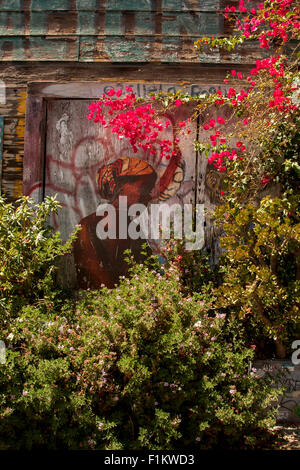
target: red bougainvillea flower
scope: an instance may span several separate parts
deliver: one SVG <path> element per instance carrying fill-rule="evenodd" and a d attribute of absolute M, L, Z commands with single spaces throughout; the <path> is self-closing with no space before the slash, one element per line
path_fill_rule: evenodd
<path fill-rule="evenodd" d="M 107 93 L 107 95 L 111 97 L 115 95 L 115 91 L 112 87 Z"/>

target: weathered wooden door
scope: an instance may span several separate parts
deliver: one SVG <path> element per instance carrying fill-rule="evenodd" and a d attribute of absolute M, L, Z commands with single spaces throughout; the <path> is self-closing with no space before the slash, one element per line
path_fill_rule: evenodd
<path fill-rule="evenodd" d="M 67 259 L 67 273 L 63 277 L 68 280 L 67 284 L 95 288 L 102 284 L 113 286 L 120 275 L 126 274 L 126 266 L 123 261 L 123 250 L 131 248 L 138 260 L 142 244 L 146 241 L 152 251 L 159 251 L 159 247 L 155 240 L 146 239 L 134 240 L 119 238 L 115 240 L 99 240 L 96 234 L 99 217 L 96 213 L 98 205 L 106 202 L 113 203 L 118 216 L 121 209 L 115 201 L 118 194 L 126 195 L 131 204 L 141 203 L 148 206 L 155 202 L 180 205 L 202 203 L 208 207 L 215 202 L 214 178 L 207 173 L 207 160 L 197 155 L 194 150 L 193 142 L 199 132 L 196 121 L 191 126 L 191 135 L 181 138 L 177 152 L 177 157 L 173 159 L 161 159 L 158 152 L 154 156 L 141 150 L 134 154 L 126 140 L 118 140 L 111 131 L 87 119 L 88 109 L 91 99 L 55 99 L 47 101 L 46 145 L 44 195 L 56 196 L 62 204 L 62 209 L 51 221 L 54 227 L 61 232 L 63 239 L 67 239 L 76 224 L 80 224 L 82 228 L 74 248 L 74 253 Z M 187 110 L 183 108 L 173 116 L 166 116 L 172 123 L 165 136 L 175 143 L 177 122 L 187 117 Z M 207 223 L 206 233 L 207 243 L 212 236 Z"/>

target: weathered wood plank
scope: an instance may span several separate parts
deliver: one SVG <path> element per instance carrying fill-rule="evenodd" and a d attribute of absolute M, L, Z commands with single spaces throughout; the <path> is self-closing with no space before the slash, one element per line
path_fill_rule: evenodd
<path fill-rule="evenodd" d="M 9 146 L 5 141 L 3 144 L 4 149 L 3 154 L 2 181 L 2 194 L 11 201 L 13 201 L 22 195 L 23 162 L 24 145 L 24 141 L 17 144 L 11 142 Z"/>
<path fill-rule="evenodd" d="M 122 11 L 155 11 L 157 8 L 157 2 L 154 0 L 70 0 L 33 0 L 24 4 L 23 0 L 2 0 L 0 3 L 0 10 L 7 11 L 75 11 L 97 11 L 101 10 Z M 161 0 L 161 10 L 170 11 L 217 11 L 220 6 L 220 0 Z"/>
<path fill-rule="evenodd" d="M 205 86 L 216 83 L 223 83 L 224 76 L 232 67 L 226 63 L 216 64 L 204 64 L 196 62 L 191 63 L 180 64 L 158 64 L 154 63 L 136 64 L 87 63 L 76 63 L 60 62 L 49 67 L 49 63 L 41 62 L 37 63 L 31 62 L 0 62 L 0 76 L 6 85 L 7 89 L 15 89 L 26 90 L 28 83 L 45 82 L 49 82 L 61 84 L 67 84 L 81 82 L 85 82 L 87 87 L 93 82 L 100 83 L 104 83 L 108 81 L 122 82 L 129 81 L 138 82 L 144 84 L 157 82 L 158 77 L 162 83 L 180 83 L 184 80 L 187 84 L 193 84 L 196 78 Z M 246 73 L 252 65 L 246 65 L 240 64 L 240 68 L 242 72 Z"/>
<path fill-rule="evenodd" d="M 2 190 L 3 194 L 11 200 L 14 200 L 19 197 L 22 193 L 23 164 L 24 146 L 25 122 L 25 115 L 21 118 L 5 117 L 4 134 L 3 146 L 4 148 L 3 157 Z"/>
<path fill-rule="evenodd" d="M 170 37 L 162 37 L 158 42 L 154 36 L 136 36 L 132 37 L 116 36 L 111 36 L 104 39 L 97 37 L 80 37 L 80 43 L 79 60 L 86 62 L 93 61 L 134 62 L 144 62 L 149 61 L 156 62 L 189 62 L 196 61 L 204 63 L 252 63 L 258 58 L 262 56 L 261 49 L 255 44 L 248 44 L 233 54 L 225 53 L 212 53 L 208 51 L 200 53 L 195 49 L 194 44 L 198 37 L 183 38 L 180 36 Z"/>
<path fill-rule="evenodd" d="M 25 113 L 26 95 L 27 97 L 26 88 L 17 87 L 10 87 L 5 82 L 6 90 L 6 104 L 0 103 L 0 115 L 7 117 L 24 117 Z"/>
<path fill-rule="evenodd" d="M 220 88 L 226 96 L 227 85 L 214 83 L 192 83 L 194 84 L 183 83 L 185 84 L 175 83 L 170 84 L 167 80 L 162 80 L 152 83 L 140 81 L 141 82 L 119 81 L 109 81 L 105 80 L 98 83 L 92 82 L 79 82 L 64 83 L 60 84 L 53 82 L 34 83 L 29 85 L 27 94 L 39 96 L 43 96 L 46 98 L 65 98 L 98 99 L 103 93 L 107 93 L 112 87 L 124 90 L 126 85 L 131 86 L 137 97 L 148 97 L 149 93 L 168 92 L 176 93 L 180 90 L 193 96 L 196 96 L 203 93 L 208 94 L 214 93 Z"/>
<path fill-rule="evenodd" d="M 0 36 L 37 36 L 46 35 L 70 37 L 84 35 L 101 35 L 106 36 L 124 34 L 148 35 L 156 33 L 158 25 L 162 35 L 180 36 L 182 34 L 188 37 L 196 35 L 222 34 L 223 18 L 213 12 L 150 12 L 107 11 L 103 12 L 32 12 L 29 18 L 29 27 L 26 27 L 24 12 L 0 12 Z"/>
<path fill-rule="evenodd" d="M 38 97 L 29 97 L 27 101 L 26 114 L 26 129 L 24 149 L 24 163 L 23 186 L 23 193 L 30 195 L 33 189 L 34 185 L 36 185 L 36 193 L 38 196 L 38 200 L 42 200 L 43 192 L 44 168 L 44 149 L 45 127 L 45 118 L 46 108 L 44 100 Z"/>
<path fill-rule="evenodd" d="M 68 61 L 76 61 L 78 58 L 78 42 L 77 37 L 57 37 L 49 36 L 47 37 L 31 36 L 27 38 L 24 37 L 8 36 L 6 37 L 0 37 L 0 60 L 23 61 L 21 60 L 36 61 L 57 61 L 61 60 Z"/>

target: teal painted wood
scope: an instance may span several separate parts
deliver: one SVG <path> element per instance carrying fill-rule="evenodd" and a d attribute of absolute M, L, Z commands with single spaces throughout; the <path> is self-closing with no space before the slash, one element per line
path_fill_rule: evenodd
<path fill-rule="evenodd" d="M 19 61 L 108 62 L 132 63 L 137 62 L 191 62 L 212 63 L 231 62 L 242 63 L 253 62 L 258 57 L 253 57 L 251 46 L 233 55 L 200 54 L 194 47 L 194 42 L 201 37 L 211 35 L 216 36 L 224 34 L 223 18 L 216 12 L 222 2 L 218 0 L 138 0 L 29 0 L 0 0 L 0 61 Z M 251 56 L 250 62 L 246 55 Z"/>
<path fill-rule="evenodd" d="M 162 0 L 162 10 L 181 11 L 185 10 L 208 11 L 215 11 L 219 9 L 221 4 L 220 0 Z"/>
<path fill-rule="evenodd" d="M 109 11 L 156 11 L 156 0 L 66 0 L 34 0 L 24 5 L 24 0 L 2 0 L 0 7 L 1 11 L 20 11 L 24 10 L 37 11 L 70 11 L 74 10 L 79 11 Z M 220 8 L 221 0 L 161 0 L 161 11 L 215 11 Z"/>
<path fill-rule="evenodd" d="M 24 42 L 22 37 L 11 37 L 0 37 L 0 60 L 4 61 L 9 59 L 13 61 L 21 61 L 26 59 L 25 48 Z"/>
<path fill-rule="evenodd" d="M 78 38 L 70 38 L 66 39 L 62 38 L 55 39 L 51 39 L 43 37 L 29 37 L 29 39 L 17 37 L 0 37 L 0 61 L 12 60 L 13 61 L 63 61 L 78 61 Z"/>
<path fill-rule="evenodd" d="M 2 0 L 1 3 L 1 10 L 22 10 L 23 5 L 23 1 L 21 0 Z"/>
<path fill-rule="evenodd" d="M 97 0 L 76 0 L 76 6 L 77 10 L 93 10 L 98 8 L 102 6 L 100 5 L 99 7 L 99 3 L 102 3 Z"/>
<path fill-rule="evenodd" d="M 73 4 L 72 0 L 31 0 L 31 10 L 39 10 L 43 11 L 44 10 L 72 10 L 72 4 Z"/>
<path fill-rule="evenodd" d="M 78 14 L 78 25 L 77 34 L 80 35 L 93 35 L 97 34 L 97 27 L 96 18 L 99 17 L 99 13 L 95 12 L 79 11 Z"/>
<path fill-rule="evenodd" d="M 153 9 L 154 3 L 152 0 L 109 0 L 111 1 L 107 2 L 106 9 L 109 10 L 123 10 L 132 11 L 139 10 L 150 11 Z"/>
<path fill-rule="evenodd" d="M 2 171 L 3 153 L 3 143 L 4 125 L 4 117 L 2 116 L 0 116 L 0 194 L 2 194 Z"/>
<path fill-rule="evenodd" d="M 211 63 L 231 63 L 248 64 L 263 56 L 261 50 L 251 45 L 240 49 L 240 53 L 234 55 L 206 54 L 199 54 L 194 47 L 194 43 L 199 36 L 186 37 L 182 36 L 162 36 L 158 37 L 154 35 L 122 35 L 116 36 L 112 35 L 104 36 L 74 36 L 64 37 L 42 36 L 18 37 L 12 36 L 0 37 L 0 61 L 36 61 L 91 62 L 95 61 L 106 62 L 160 62 L 188 62 Z"/>
<path fill-rule="evenodd" d="M 121 11 L 108 11 L 104 12 L 94 11 L 62 12 L 56 12 L 36 11 L 31 13 L 29 25 L 29 31 L 25 29 L 25 19 L 24 12 L 0 12 L 0 36 L 38 36 L 42 35 L 61 36 L 101 35 L 105 36 L 118 35 L 124 35 L 126 31 L 126 14 Z M 199 36 L 211 34 L 217 34 L 222 31 L 223 21 L 220 16 L 212 12 L 173 12 L 163 12 L 158 16 L 157 12 L 148 12 L 138 11 L 133 13 L 131 18 L 132 22 L 130 34 L 143 35 L 156 34 L 158 24 L 163 35 L 170 36 Z M 103 29 L 99 28 L 102 19 Z"/>
<path fill-rule="evenodd" d="M 0 35 L 23 35 L 25 32 L 25 22 L 24 13 L 20 12 L 10 12 L 0 11 Z"/>
<path fill-rule="evenodd" d="M 168 36 L 179 36 L 182 34 L 189 36 L 198 36 L 218 34 L 221 29 L 220 17 L 214 13 L 195 13 L 192 15 L 189 13 L 172 14 L 163 12 L 162 17 L 162 34 Z"/>

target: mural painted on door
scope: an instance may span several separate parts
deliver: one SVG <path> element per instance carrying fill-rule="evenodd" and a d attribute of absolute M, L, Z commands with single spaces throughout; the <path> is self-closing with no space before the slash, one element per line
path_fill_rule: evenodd
<path fill-rule="evenodd" d="M 62 238 L 66 240 L 76 224 L 80 224 L 82 229 L 74 246 L 74 258 L 76 269 L 78 286 L 85 288 L 97 288 L 103 284 L 111 287 L 119 281 L 119 276 L 126 275 L 127 266 L 123 259 L 123 250 L 131 249 L 137 260 L 141 260 L 141 251 L 145 240 L 115 239 L 100 240 L 96 234 L 96 225 L 101 218 L 95 214 L 99 204 L 106 202 L 112 203 L 118 213 L 118 196 L 127 195 L 128 204 L 141 203 L 146 206 L 150 204 L 164 202 L 168 204 L 178 203 L 182 205 L 195 202 L 195 153 L 193 147 L 193 139 L 196 135 L 196 123 L 192 127 L 192 138 L 184 137 L 176 148 L 177 156 L 169 160 L 159 158 L 159 150 L 155 156 L 141 150 L 135 155 L 126 141 L 117 139 L 110 131 L 86 119 L 90 100 L 81 99 L 63 100 L 48 100 L 47 107 L 47 127 L 44 194 L 51 196 L 56 195 L 63 207 L 61 211 L 52 217 L 51 224 L 61 232 Z M 175 116 L 168 115 L 163 118 L 170 120 L 172 124 L 165 132 L 165 138 L 174 141 L 177 121 L 186 118 L 183 110 Z M 159 252 L 159 240 L 147 240 L 150 251 Z M 42 183 L 36 183 L 29 192 L 32 197 Z"/>

